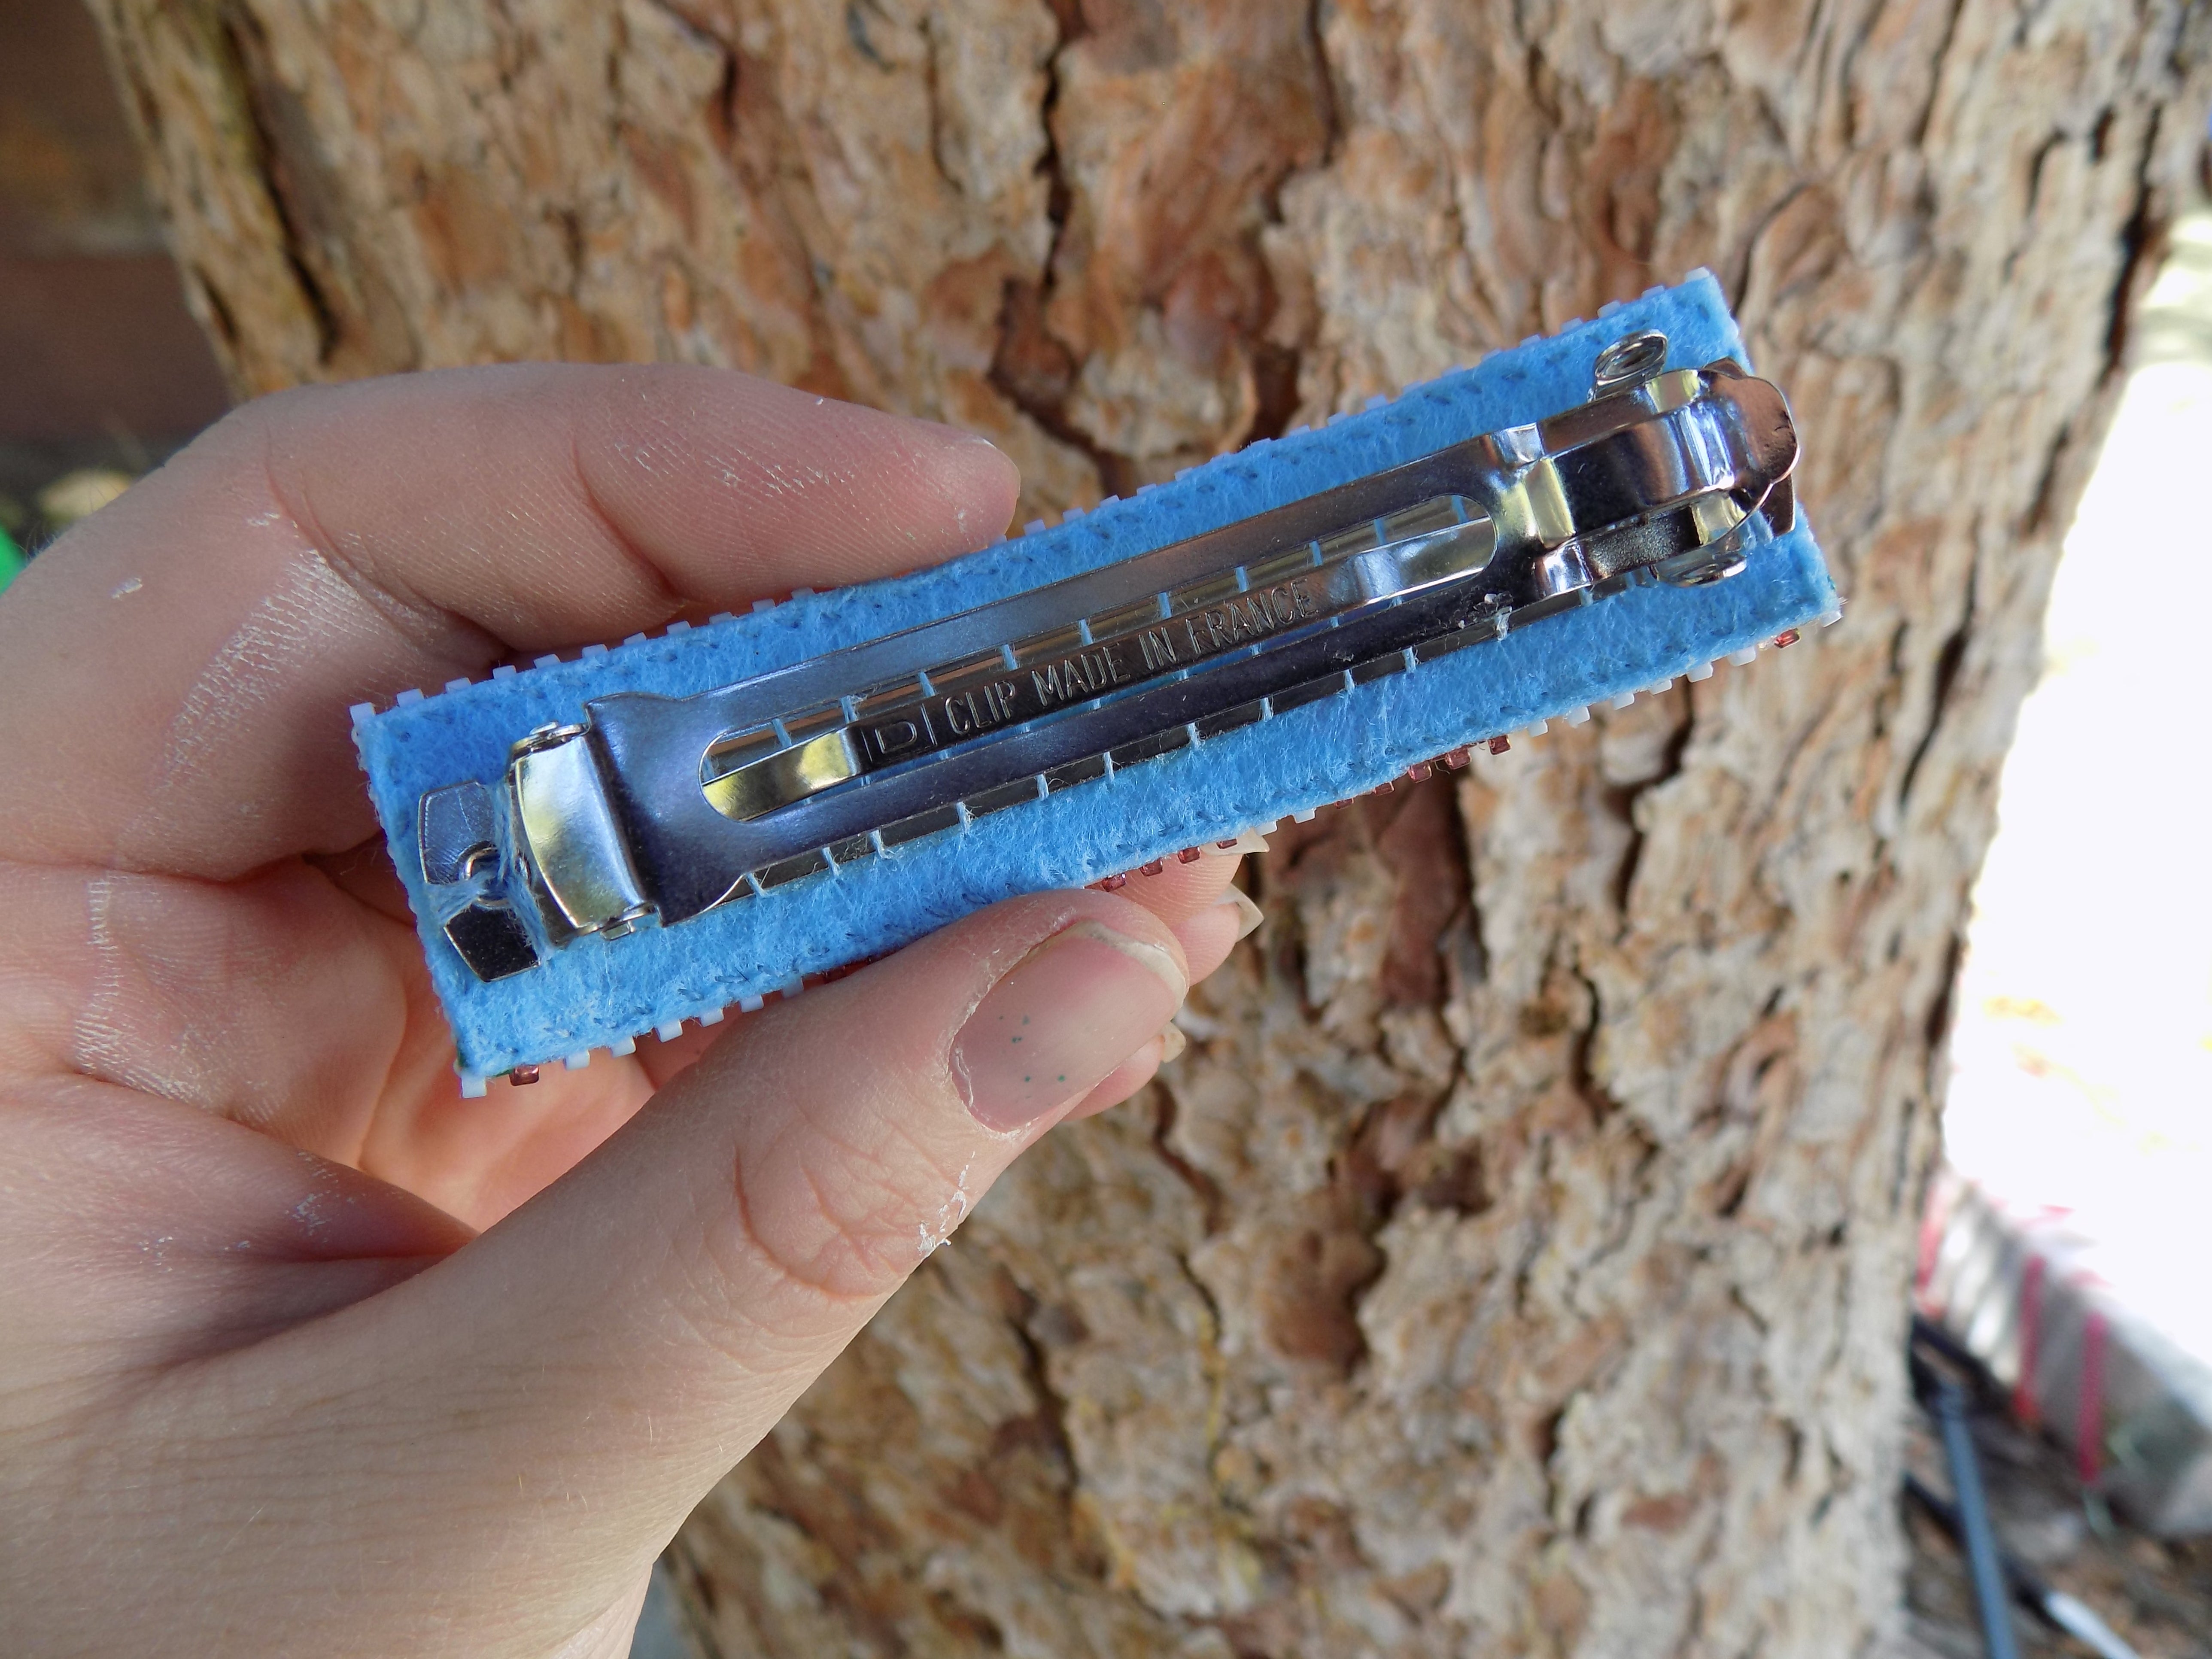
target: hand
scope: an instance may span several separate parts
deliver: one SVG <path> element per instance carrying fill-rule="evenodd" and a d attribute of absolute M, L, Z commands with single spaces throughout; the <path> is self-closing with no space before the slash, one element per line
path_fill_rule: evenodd
<path fill-rule="evenodd" d="M 9 1654 L 622 1655 L 655 1555 L 701 1495 L 757 1442 L 1022 1148 L 1056 1121 L 1120 1101 L 1150 1077 L 1186 983 L 1218 966 L 1241 932 L 1231 858 L 1209 858 L 1113 894 L 1052 893 L 1008 902 L 793 1003 L 477 1102 L 459 1099 L 451 1046 L 350 751 L 347 706 L 807 586 L 844 585 L 976 548 L 1007 520 L 1017 484 L 1011 465 L 984 442 L 713 370 L 519 368 L 427 375 L 280 396 L 246 407 L 47 551 L 0 602 L 0 1626 Z"/>

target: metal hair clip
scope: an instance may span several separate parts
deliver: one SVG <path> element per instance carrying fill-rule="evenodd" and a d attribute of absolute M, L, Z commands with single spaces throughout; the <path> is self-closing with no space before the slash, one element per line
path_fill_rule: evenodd
<path fill-rule="evenodd" d="M 982 607 L 684 699 L 624 692 L 586 702 L 581 721 L 539 728 L 514 746 L 501 801 L 476 781 L 423 793 L 417 823 L 422 878 L 451 909 L 444 933 L 480 980 L 520 973 L 588 934 L 614 939 L 647 922 L 671 927 L 720 906 L 1086 781 L 1654 580 L 1687 586 L 1721 580 L 1742 569 L 1750 546 L 1793 528 L 1796 434 L 1783 395 L 1729 359 L 1668 372 L 1665 336 L 1648 331 L 1618 341 L 1598 358 L 1590 400 L 1547 420 L 1495 432 L 1196 537 Z M 496 882 L 502 808 L 520 879 Z"/>

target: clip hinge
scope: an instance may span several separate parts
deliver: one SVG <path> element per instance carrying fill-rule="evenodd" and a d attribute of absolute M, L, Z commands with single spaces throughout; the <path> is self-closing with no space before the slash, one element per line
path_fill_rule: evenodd
<path fill-rule="evenodd" d="M 556 945 L 579 934 L 599 933 L 617 937 L 630 931 L 653 909 L 642 892 L 599 770 L 586 726 L 541 727 L 514 746 L 507 773 L 507 786 L 525 875 Z"/>

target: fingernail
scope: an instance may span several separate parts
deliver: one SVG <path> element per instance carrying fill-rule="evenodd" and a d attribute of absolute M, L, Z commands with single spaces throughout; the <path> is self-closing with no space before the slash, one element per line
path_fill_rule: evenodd
<path fill-rule="evenodd" d="M 973 1116 L 989 1129 L 1015 1130 L 1083 1096 L 1161 1030 L 1180 1004 L 1188 984 L 1180 964 L 1170 951 L 1087 920 L 1074 923 L 1031 951 L 985 995 L 956 1038 L 951 1057 L 952 1073 Z"/>
<path fill-rule="evenodd" d="M 1161 1063 L 1165 1064 L 1179 1058 L 1187 1048 L 1187 1038 L 1180 1028 L 1170 1022 L 1160 1033 L 1163 1047 Z"/>
<path fill-rule="evenodd" d="M 1250 897 L 1241 890 L 1231 885 L 1218 902 L 1222 905 L 1234 907 L 1239 918 L 1237 939 L 1240 941 L 1249 937 L 1260 927 L 1264 919 L 1263 912 Z"/>

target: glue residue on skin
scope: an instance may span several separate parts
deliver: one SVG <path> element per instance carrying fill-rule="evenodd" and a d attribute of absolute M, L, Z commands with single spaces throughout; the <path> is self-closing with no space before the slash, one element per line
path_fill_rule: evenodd
<path fill-rule="evenodd" d="M 949 1248 L 951 1236 L 965 1219 L 973 1203 L 967 1187 L 973 1166 L 972 1159 L 963 1164 L 953 1192 L 940 1207 L 933 1231 L 923 1224 L 917 1223 L 917 1255 L 925 1259 L 940 1249 Z"/>
<path fill-rule="evenodd" d="M 307 678 L 315 658 L 349 654 L 359 639 L 388 635 L 389 625 L 364 603 L 360 593 L 319 554 L 309 551 L 292 561 L 284 580 L 258 601 L 201 670 L 173 714 L 143 811 L 121 838 L 126 848 L 137 845 L 142 835 L 158 842 L 174 833 L 177 791 L 192 789 L 240 733 L 269 720 L 269 707 Z M 259 801 L 259 792 L 248 788 L 234 801 L 235 811 L 248 814 Z"/>
<path fill-rule="evenodd" d="M 143 956 L 132 945 L 134 917 L 126 913 L 139 879 L 127 875 L 101 874 L 86 882 L 87 944 L 96 968 L 71 1029 L 71 1063 L 85 1075 L 160 1097 L 192 1103 L 209 1097 L 210 1079 L 190 1033 L 150 1031 L 140 1012 L 147 994 Z"/>

